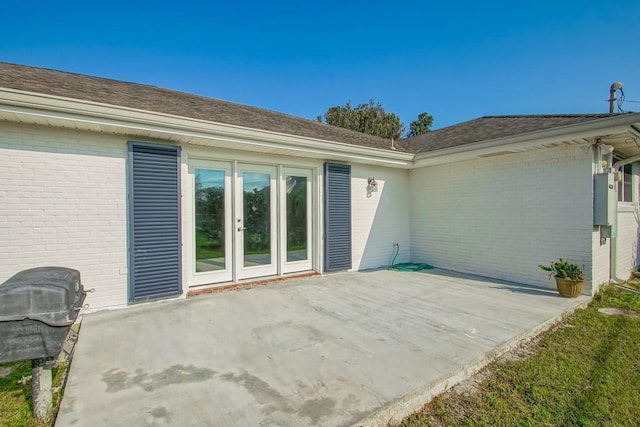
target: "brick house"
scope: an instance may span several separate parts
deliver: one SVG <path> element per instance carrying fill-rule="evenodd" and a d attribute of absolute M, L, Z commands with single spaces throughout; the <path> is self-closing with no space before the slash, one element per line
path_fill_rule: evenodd
<path fill-rule="evenodd" d="M 41 265 L 62 265 L 80 269 L 85 283 L 96 291 L 87 298 L 92 309 L 114 308 L 147 301 L 301 275 L 387 267 L 399 245 L 398 261 L 427 262 L 436 267 L 543 287 L 554 287 L 537 265 L 563 256 L 584 266 L 587 279 L 586 293 L 593 293 L 604 282 L 626 278 L 637 264 L 640 114 L 588 114 L 485 117 L 395 142 L 261 109 L 155 87 L 0 62 L 0 278 L 6 278 L 20 270 Z M 598 206 L 609 197 L 611 212 L 604 222 L 594 215 L 594 196 Z M 607 191 L 594 190 L 594 177 L 607 175 L 613 186 Z"/>

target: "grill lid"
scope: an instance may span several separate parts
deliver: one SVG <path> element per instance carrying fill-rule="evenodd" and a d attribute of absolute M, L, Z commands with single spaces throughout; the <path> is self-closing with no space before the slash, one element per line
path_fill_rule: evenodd
<path fill-rule="evenodd" d="M 62 267 L 39 267 L 19 272 L 0 285 L 0 321 L 18 321 L 26 319 L 38 320 L 52 326 L 67 326 L 74 322 L 86 296 L 81 281 L 80 272 L 74 269 Z"/>

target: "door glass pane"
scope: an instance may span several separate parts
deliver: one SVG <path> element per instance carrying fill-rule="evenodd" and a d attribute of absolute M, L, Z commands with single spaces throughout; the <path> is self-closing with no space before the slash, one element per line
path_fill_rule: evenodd
<path fill-rule="evenodd" d="M 307 177 L 287 176 L 286 183 L 286 197 L 287 249 L 287 262 L 307 260 L 307 196 Z"/>
<path fill-rule="evenodd" d="M 196 272 L 202 272 L 220 270 L 225 269 L 225 172 L 220 170 L 195 169 L 195 242 Z"/>
<path fill-rule="evenodd" d="M 243 205 L 244 247 L 244 266 L 246 267 L 271 264 L 271 255 L 270 251 L 271 247 L 270 236 L 271 232 L 270 179 L 270 174 L 249 172 L 243 172 Z"/>

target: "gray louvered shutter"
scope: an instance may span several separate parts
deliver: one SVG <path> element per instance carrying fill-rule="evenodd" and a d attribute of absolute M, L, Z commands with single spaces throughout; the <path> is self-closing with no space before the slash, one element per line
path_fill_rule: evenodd
<path fill-rule="evenodd" d="M 180 147 L 129 142 L 129 167 L 130 251 L 130 289 L 129 298 L 130 302 L 138 302 L 178 295 L 181 291 L 181 263 L 180 186 Z"/>
<path fill-rule="evenodd" d="M 324 269 L 327 272 L 351 269 L 351 188 L 350 165 L 325 163 L 324 167 L 325 183 L 325 222 Z"/>

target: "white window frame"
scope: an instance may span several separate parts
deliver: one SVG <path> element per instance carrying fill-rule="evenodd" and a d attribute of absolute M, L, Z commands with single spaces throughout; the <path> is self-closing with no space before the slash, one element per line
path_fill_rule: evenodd
<path fill-rule="evenodd" d="M 636 201 L 635 198 L 636 198 L 635 193 L 634 184 L 633 163 L 629 163 L 631 164 L 624 165 L 620 167 L 620 175 L 621 177 L 617 184 L 618 186 L 618 193 L 617 195 L 618 199 L 618 203 L 631 205 Z M 628 183 L 631 188 L 631 200 L 624 200 L 625 188 L 625 183 Z M 629 176 L 630 184 L 625 175 L 625 168 L 629 168 L 630 170 Z"/>

